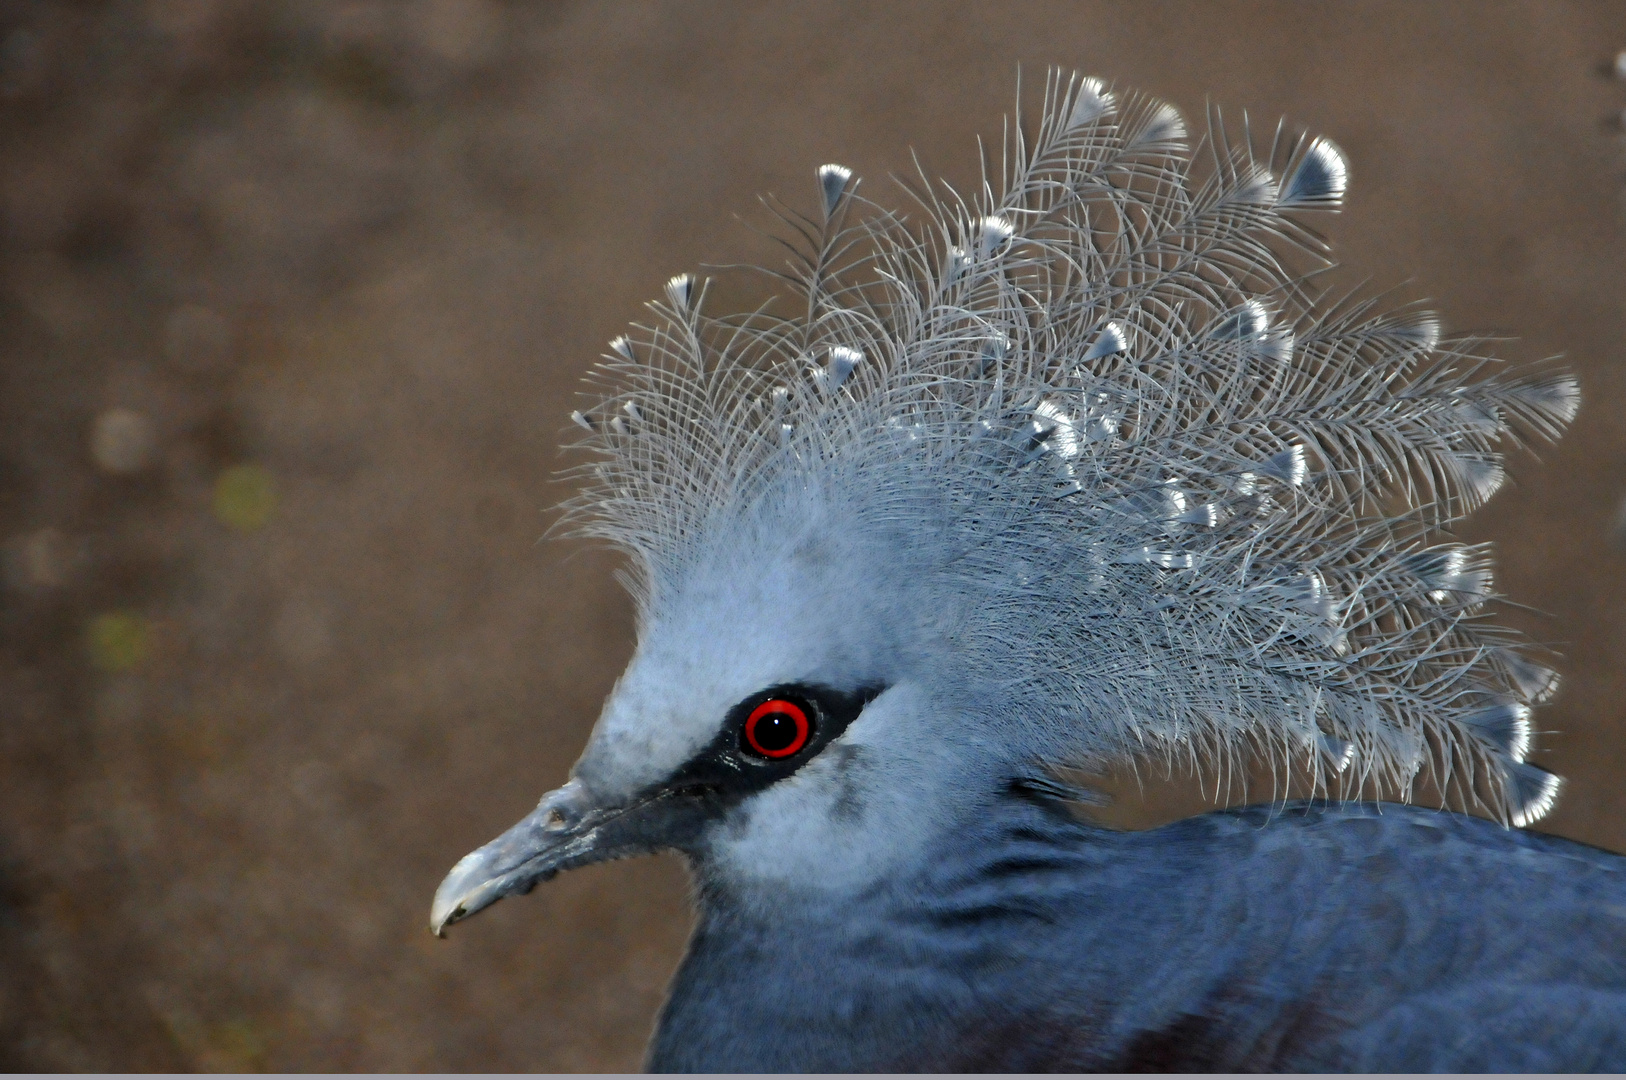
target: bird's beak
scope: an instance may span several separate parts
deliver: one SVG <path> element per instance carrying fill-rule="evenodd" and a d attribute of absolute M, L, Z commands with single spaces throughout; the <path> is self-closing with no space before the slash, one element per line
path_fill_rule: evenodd
<path fill-rule="evenodd" d="M 512 892 L 527 891 L 535 882 L 552 876 L 562 862 L 591 842 L 591 828 L 582 828 L 593 816 L 591 803 L 579 781 L 573 780 L 544 796 L 535 810 L 490 843 L 460 859 L 437 889 L 432 905 L 430 930 L 442 937 L 446 926 L 481 910 Z"/>
<path fill-rule="evenodd" d="M 544 796 L 535 810 L 496 839 L 461 859 L 440 885 L 432 903 L 430 929 L 438 936 L 444 936 L 445 927 L 481 910 L 507 895 L 528 892 L 538 881 L 550 879 L 559 870 L 680 845 L 689 827 L 698 823 L 698 801 L 661 789 L 622 805 L 606 806 L 597 801 L 580 781 L 574 779 Z"/>

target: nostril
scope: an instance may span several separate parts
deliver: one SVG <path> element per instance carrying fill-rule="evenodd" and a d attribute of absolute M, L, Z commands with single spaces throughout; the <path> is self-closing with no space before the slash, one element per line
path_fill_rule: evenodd
<path fill-rule="evenodd" d="M 556 808 L 549 811 L 544 822 L 544 828 L 553 831 L 561 830 L 567 826 L 568 820 L 562 810 Z"/>

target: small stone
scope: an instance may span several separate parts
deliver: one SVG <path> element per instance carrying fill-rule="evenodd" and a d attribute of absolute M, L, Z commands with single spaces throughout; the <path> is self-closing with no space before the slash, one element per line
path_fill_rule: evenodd
<path fill-rule="evenodd" d="M 1613 63 L 1613 75 L 1618 79 L 1626 80 L 1626 49 L 1617 53 Z"/>
<path fill-rule="evenodd" d="M 127 408 L 112 408 L 101 413 L 93 422 L 90 443 L 91 455 L 97 466 L 105 473 L 124 476 L 137 474 L 149 468 L 156 458 L 157 440 L 153 424 L 145 415 Z"/>

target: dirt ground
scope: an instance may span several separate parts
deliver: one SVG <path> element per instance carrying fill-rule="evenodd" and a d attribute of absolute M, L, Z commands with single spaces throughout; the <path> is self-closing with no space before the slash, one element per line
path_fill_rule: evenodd
<path fill-rule="evenodd" d="M 684 876 L 675 859 L 649 859 L 581 870 L 495 908 L 441 942 L 425 929 L 430 894 L 452 862 L 517 819 L 564 776 L 632 644 L 629 605 L 612 580 L 612 555 L 539 537 L 558 499 L 556 442 L 581 372 L 671 273 L 770 254 L 734 217 L 767 191 L 811 207 L 817 164 L 850 164 L 879 198 L 916 148 L 929 168 L 964 179 L 1025 78 L 1059 63 L 1159 94 L 1199 117 L 1207 100 L 1330 135 L 1354 163 L 1349 211 L 1328 227 L 1345 267 L 1340 280 L 1432 300 L 1454 329 L 1504 332 L 1512 359 L 1566 355 L 1586 393 L 1581 417 L 1563 444 L 1515 461 L 1514 481 L 1464 532 L 1497 543 L 1510 620 L 1561 650 L 1566 679 L 1537 759 L 1571 781 L 1546 830 L 1626 851 L 1625 553 L 1616 519 L 1626 492 L 1626 249 L 1623 244 L 1626 85 L 1606 69 L 1626 40 L 1626 7 L 1616 2 L 1275 4 L 1073 3 L 498 3 L 491 0 L 332 3 L 174 0 L 107 4 L 8 2 L 0 10 L 0 1069 L 571 1070 L 634 1068 L 689 925 Z"/>

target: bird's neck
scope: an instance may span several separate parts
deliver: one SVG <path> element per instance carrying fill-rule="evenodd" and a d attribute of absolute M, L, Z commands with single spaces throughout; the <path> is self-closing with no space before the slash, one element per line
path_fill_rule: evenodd
<path fill-rule="evenodd" d="M 1013 1015 L 1031 1015 L 1032 973 L 1058 920 L 1083 931 L 1068 935 L 1069 948 L 1088 954 L 1092 939 L 1130 932 L 1116 925 L 1137 911 L 1093 884 L 1123 846 L 1120 835 L 1082 827 L 1060 810 L 1015 798 L 996 802 L 950 835 L 940 835 L 910 876 L 839 894 L 723 877 L 697 859 L 699 920 L 651 1050 L 651 1066 L 667 1068 L 727 1067 L 772 1070 L 796 1068 L 873 1069 L 916 1059 L 935 1038 L 930 1028 L 951 1018 L 1021 1006 Z M 1084 969 L 1075 969 L 1068 997 L 1075 1010 L 1094 994 Z M 1110 991 L 1104 979 L 1097 989 L 1104 1004 Z"/>

